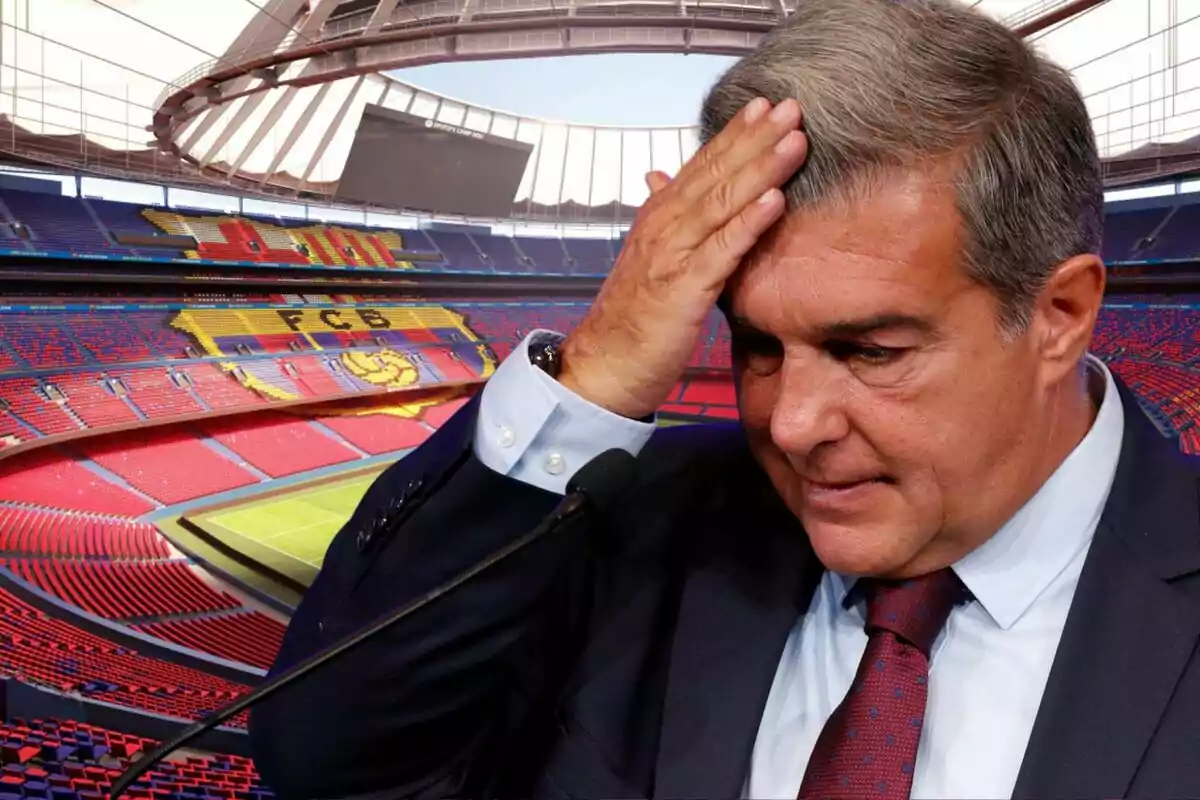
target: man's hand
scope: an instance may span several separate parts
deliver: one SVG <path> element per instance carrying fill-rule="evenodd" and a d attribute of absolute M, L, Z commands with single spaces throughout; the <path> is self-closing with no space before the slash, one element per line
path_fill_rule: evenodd
<path fill-rule="evenodd" d="M 636 419 L 652 414 L 666 399 L 682 375 L 706 319 L 728 279 L 760 236 L 783 215 L 785 204 L 780 187 L 804 162 L 808 144 L 799 127 L 802 114 L 796 101 L 787 100 L 774 107 L 760 97 L 750 103 L 680 170 L 674 181 L 655 171 L 646 177 L 652 194 L 639 212 L 620 255 L 588 313 L 563 344 L 560 382 L 578 395 L 617 414 Z"/>

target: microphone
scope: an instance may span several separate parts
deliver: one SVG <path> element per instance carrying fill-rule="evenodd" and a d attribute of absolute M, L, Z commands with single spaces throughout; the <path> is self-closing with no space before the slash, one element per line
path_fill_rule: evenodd
<path fill-rule="evenodd" d="M 557 530 L 565 523 L 587 513 L 608 513 L 636 476 L 636 458 L 626 451 L 615 448 L 601 453 L 582 467 L 568 483 L 566 494 L 554 510 L 529 532 L 496 551 L 450 580 L 411 600 L 367 626 L 325 649 L 314 654 L 260 684 L 256 688 L 205 718 L 190 725 L 174 738 L 162 744 L 130 767 L 113 783 L 108 800 L 118 800 L 135 781 L 168 755 L 201 735 L 287 687 L 387 629 L 542 537 Z"/>

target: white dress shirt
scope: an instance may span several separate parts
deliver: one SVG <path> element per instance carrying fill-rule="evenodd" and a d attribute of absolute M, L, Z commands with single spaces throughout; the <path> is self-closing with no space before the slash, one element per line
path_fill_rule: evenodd
<path fill-rule="evenodd" d="M 1124 431 L 1124 411 L 1113 379 L 1104 363 L 1088 355 L 1086 362 L 1093 396 L 1103 401 L 1091 430 L 1036 495 L 986 543 L 953 566 L 976 600 L 954 610 L 933 648 L 927 712 L 914 775 L 912 798 L 1010 798 L 1082 567 L 1113 482 Z M 745 793 L 752 798 L 795 797 L 820 730 L 849 689 L 867 642 L 863 607 L 842 605 L 853 579 L 827 572 L 807 613 L 798 620 L 784 648 L 755 742 Z M 502 364 L 484 389 L 474 444 L 477 457 L 489 468 L 559 494 L 574 471 L 603 450 L 618 446 L 636 455 L 649 438 L 655 426 L 614 415 L 579 398 L 529 363 L 524 345 Z"/>

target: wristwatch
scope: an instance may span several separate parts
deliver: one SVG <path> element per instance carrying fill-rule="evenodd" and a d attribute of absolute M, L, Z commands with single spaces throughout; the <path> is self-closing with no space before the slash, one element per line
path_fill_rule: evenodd
<path fill-rule="evenodd" d="M 552 378 L 557 379 L 562 369 L 561 344 L 566 337 L 561 334 L 545 332 L 534 336 L 530 341 L 528 349 L 528 356 L 531 364 L 540 369 Z"/>

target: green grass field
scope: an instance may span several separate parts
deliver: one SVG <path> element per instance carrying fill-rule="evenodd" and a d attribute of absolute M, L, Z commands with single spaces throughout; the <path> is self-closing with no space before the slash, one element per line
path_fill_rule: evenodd
<path fill-rule="evenodd" d="M 256 542 L 268 546 L 318 569 L 333 537 L 349 518 L 373 479 L 369 477 L 267 500 L 244 507 L 217 513 L 209 517 L 208 521 Z"/>
<path fill-rule="evenodd" d="M 244 558 L 245 563 L 267 568 L 269 572 L 287 579 L 291 586 L 304 587 L 309 586 L 319 570 L 330 542 L 351 515 L 365 492 L 381 470 L 382 466 L 375 470 L 317 485 L 301 486 L 289 492 L 259 499 L 251 497 L 242 502 L 216 509 L 200 511 L 186 518 L 211 542 Z M 225 568 L 239 573 L 248 567 L 224 563 Z M 673 420 L 660 420 L 661 425 L 680 424 Z M 189 535 L 184 531 L 175 530 L 176 535 Z"/>
<path fill-rule="evenodd" d="M 245 504 L 201 514 L 192 520 L 224 544 L 258 562 L 307 585 L 318 571 L 331 540 L 348 519 L 375 477 L 373 473 L 319 486 L 300 488 L 290 493 L 258 500 L 248 500 Z"/>

